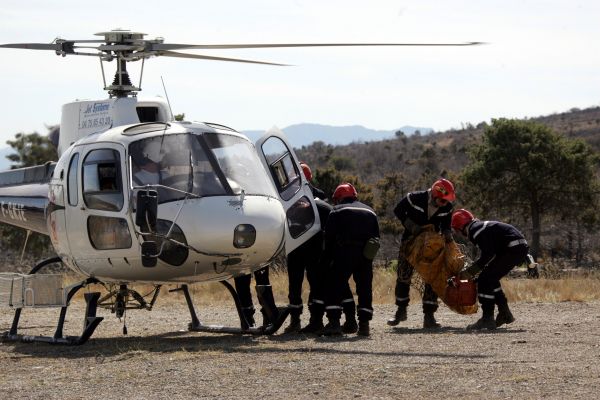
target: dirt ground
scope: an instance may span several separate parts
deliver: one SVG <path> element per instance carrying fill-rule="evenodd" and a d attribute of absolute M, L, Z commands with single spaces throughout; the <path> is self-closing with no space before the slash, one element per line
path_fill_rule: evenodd
<path fill-rule="evenodd" d="M 183 303 L 160 304 L 160 300 L 153 311 L 134 311 L 127 314 L 128 336 L 122 336 L 122 323 L 107 311 L 101 310 L 98 314 L 106 317 L 90 341 L 82 346 L 67 347 L 46 344 L 0 343 L 0 391 L 2 399 L 68 399 L 91 398 L 113 399 L 260 398 L 292 399 L 315 398 L 415 399 L 428 398 L 516 398 L 521 399 L 538 398 L 597 398 L 600 390 L 600 302 L 582 303 L 525 303 L 511 304 L 517 321 L 509 326 L 490 333 L 466 333 L 463 328 L 477 316 L 460 316 L 442 306 L 437 315 L 444 328 L 438 331 L 421 330 L 422 317 L 420 303 L 409 307 L 409 319 L 397 328 L 388 327 L 384 322 L 394 309 L 391 305 L 377 305 L 370 338 L 361 338 L 354 335 L 332 338 L 302 335 L 246 336 L 186 332 L 189 315 Z M 57 309 L 26 309 L 23 313 L 21 334 L 52 334 L 58 314 Z M 235 317 L 233 307 L 213 306 L 198 312 L 204 323 L 222 323 L 234 325 Z M 82 323 L 83 305 L 77 301 L 69 311 L 66 334 L 78 334 Z M 7 309 L 0 309 L 0 331 L 9 330 L 13 312 Z"/>

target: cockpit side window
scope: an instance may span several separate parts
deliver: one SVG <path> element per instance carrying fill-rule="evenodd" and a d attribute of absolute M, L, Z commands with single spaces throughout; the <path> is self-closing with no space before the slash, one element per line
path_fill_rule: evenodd
<path fill-rule="evenodd" d="M 120 160 L 119 152 L 112 149 L 97 149 L 89 152 L 85 158 L 83 164 L 83 196 L 86 206 L 92 209 L 111 211 L 118 211 L 122 209 L 124 202 L 121 177 Z"/>
<path fill-rule="evenodd" d="M 262 144 L 262 149 L 277 187 L 282 199 L 287 200 L 291 199 L 294 195 L 301 187 L 301 182 L 298 168 L 293 161 L 290 151 L 282 140 L 276 137 L 271 137 Z"/>

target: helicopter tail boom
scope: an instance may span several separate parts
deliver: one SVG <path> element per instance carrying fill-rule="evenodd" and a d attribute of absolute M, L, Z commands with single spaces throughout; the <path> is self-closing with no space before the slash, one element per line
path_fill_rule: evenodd
<path fill-rule="evenodd" d="M 0 172 L 0 222 L 37 232 L 45 235 L 49 234 L 46 221 L 46 214 L 49 203 L 48 196 L 48 185 L 54 169 L 55 163 L 48 163 L 41 166 L 29 167 Z"/>

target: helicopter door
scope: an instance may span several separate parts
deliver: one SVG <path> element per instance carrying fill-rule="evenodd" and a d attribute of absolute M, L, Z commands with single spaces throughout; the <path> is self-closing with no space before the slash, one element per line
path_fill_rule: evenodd
<path fill-rule="evenodd" d="M 298 158 L 286 139 L 284 133 L 276 128 L 272 128 L 263 135 L 256 143 L 257 151 L 275 187 L 286 212 L 287 222 L 285 250 L 288 254 L 317 233 L 321 228 L 320 222 L 313 194 L 304 175 L 301 171 Z"/>
<path fill-rule="evenodd" d="M 125 201 L 128 195 L 125 191 L 127 182 L 124 167 L 125 151 L 123 146 L 116 144 L 100 143 L 93 145 L 75 147 L 73 153 L 78 155 L 78 160 L 72 162 L 78 163 L 77 176 L 69 179 L 67 210 L 66 214 L 68 235 L 71 251 L 76 261 L 81 267 L 95 259 L 105 259 L 109 257 L 128 257 L 132 246 L 132 237 L 126 213 L 128 208 Z M 71 159 L 75 160 L 75 155 Z"/>

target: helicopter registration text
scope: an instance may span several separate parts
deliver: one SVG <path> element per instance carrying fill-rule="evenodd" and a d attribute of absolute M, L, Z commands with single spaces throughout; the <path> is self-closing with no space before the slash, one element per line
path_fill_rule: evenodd
<path fill-rule="evenodd" d="M 7 217 L 14 220 L 27 221 L 25 214 L 25 208 L 24 204 L 15 203 L 9 202 L 0 202 L 0 210 L 3 217 Z"/>

